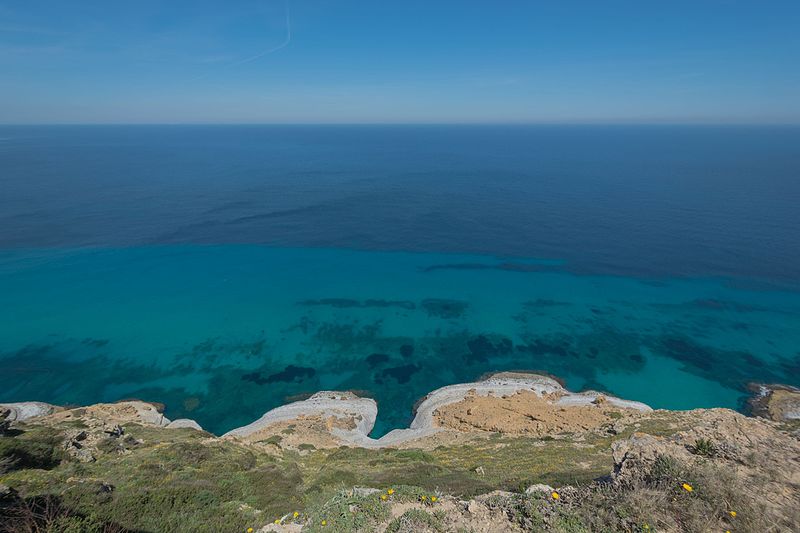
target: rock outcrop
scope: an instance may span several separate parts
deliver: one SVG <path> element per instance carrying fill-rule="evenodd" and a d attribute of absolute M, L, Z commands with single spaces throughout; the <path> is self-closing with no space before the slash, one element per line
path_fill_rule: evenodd
<path fill-rule="evenodd" d="M 474 431 L 514 433 L 553 432 L 558 429 L 593 428 L 609 422 L 608 411 L 651 412 L 647 405 L 608 396 L 592 391 L 577 393 L 568 392 L 553 378 L 534 374 L 498 373 L 478 382 L 447 386 L 429 393 L 417 407 L 415 416 L 408 429 L 395 429 L 377 440 L 369 437 L 378 412 L 374 400 L 359 397 L 352 393 L 327 391 L 318 393 L 307 399 L 273 409 L 251 424 L 228 432 L 224 436 L 243 439 L 249 442 L 263 442 L 280 437 L 284 444 L 299 440 L 310 441 L 317 447 L 336 447 L 342 445 L 369 448 L 406 446 L 448 431 L 466 432 Z M 532 419 L 531 411 L 547 417 L 546 422 Z M 479 412 L 486 423 L 468 421 Z M 496 408 L 501 405 L 505 416 L 499 416 Z M 292 437 L 284 437 L 290 424 Z M 482 404 L 476 409 L 471 406 L 476 402 Z"/>
<path fill-rule="evenodd" d="M 776 421 L 789 421 L 800 420 L 800 389 L 786 385 L 750 383 L 749 388 L 753 394 L 748 403 L 750 411 L 753 415 Z"/>
<path fill-rule="evenodd" d="M 41 402 L 29 401 L 31 402 L 4 403 L 0 403 L 0 410 L 4 410 L 8 411 L 7 418 L 10 421 L 23 421 L 38 417 L 49 415 L 62 408 L 53 405 Z"/>

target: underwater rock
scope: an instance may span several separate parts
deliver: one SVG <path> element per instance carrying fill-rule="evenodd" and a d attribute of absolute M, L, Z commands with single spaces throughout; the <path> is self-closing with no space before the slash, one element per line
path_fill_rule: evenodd
<path fill-rule="evenodd" d="M 481 334 L 468 340 L 467 344 L 470 354 L 469 359 L 472 361 L 486 362 L 489 358 L 494 358 L 510 354 L 513 350 L 513 344 L 511 340 L 506 337 L 500 336 L 490 336 Z"/>
<path fill-rule="evenodd" d="M 566 340 L 563 342 L 552 341 L 541 338 L 536 338 L 531 340 L 526 344 L 517 345 L 517 350 L 539 356 L 546 355 L 555 355 L 563 357 L 573 355 L 570 349 L 573 346 Z"/>
<path fill-rule="evenodd" d="M 400 346 L 400 353 L 403 358 L 410 358 L 414 353 L 414 346 L 409 344 L 404 344 Z"/>
<path fill-rule="evenodd" d="M 416 309 L 416 303 L 409 301 L 400 301 L 376 299 L 368 299 L 363 302 L 355 299 L 337 298 L 326 298 L 315 300 L 305 300 L 297 303 L 300 305 L 307 306 L 328 306 L 336 308 L 385 308 L 394 307 L 411 310 Z"/>
<path fill-rule="evenodd" d="M 81 341 L 81 344 L 97 348 L 105 346 L 111 342 L 107 339 L 100 339 L 86 338 Z"/>
<path fill-rule="evenodd" d="M 714 352 L 711 350 L 686 339 L 675 337 L 666 337 L 661 340 L 661 345 L 665 353 L 670 357 L 679 361 L 690 364 L 702 370 L 707 371 L 713 370 L 716 359 Z"/>
<path fill-rule="evenodd" d="M 429 316 L 434 317 L 448 319 L 460 318 L 464 315 L 469 305 L 467 302 L 457 300 L 441 299 L 426 299 L 421 302 L 421 307 L 427 312 Z"/>
<path fill-rule="evenodd" d="M 300 367 L 293 365 L 288 365 L 284 370 L 268 376 L 264 379 L 261 372 L 254 372 L 242 375 L 242 379 L 246 381 L 250 381 L 259 385 L 262 385 L 275 382 L 298 382 L 313 377 L 316 373 L 315 369 L 308 367 Z"/>
<path fill-rule="evenodd" d="M 390 357 L 386 354 L 378 353 L 374 353 L 367 356 L 366 361 L 370 367 L 370 368 L 374 368 L 389 361 Z"/>
<path fill-rule="evenodd" d="M 409 364 L 385 369 L 378 375 L 382 378 L 390 377 L 395 379 L 399 384 L 409 383 L 411 376 L 420 370 L 421 366 L 414 364 Z"/>

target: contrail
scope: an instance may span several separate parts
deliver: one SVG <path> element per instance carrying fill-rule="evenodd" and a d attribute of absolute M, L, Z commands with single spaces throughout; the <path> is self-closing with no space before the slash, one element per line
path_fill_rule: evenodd
<path fill-rule="evenodd" d="M 284 40 L 278 45 L 263 51 L 255 55 L 223 65 L 222 68 L 228 68 L 252 62 L 264 57 L 284 48 L 290 44 L 292 35 L 291 32 L 291 25 L 289 0 L 285 0 L 286 28 L 286 35 Z M 193 78 L 189 81 L 195 81 L 209 77 L 213 73 L 206 73 Z"/>
<path fill-rule="evenodd" d="M 282 43 L 253 56 L 237 61 L 228 66 L 236 66 L 255 61 L 265 56 L 275 52 L 289 45 L 291 41 L 291 26 L 290 17 L 289 0 L 285 0 L 286 24 L 286 37 Z"/>

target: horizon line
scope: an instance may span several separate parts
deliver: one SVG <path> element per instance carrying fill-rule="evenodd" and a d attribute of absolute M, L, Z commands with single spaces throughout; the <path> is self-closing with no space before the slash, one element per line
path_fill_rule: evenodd
<path fill-rule="evenodd" d="M 409 122 L 379 121 L 347 122 L 343 121 L 317 122 L 163 122 L 0 122 L 0 127 L 71 126 L 716 126 L 765 126 L 796 127 L 800 126 L 800 122 L 734 121 L 729 122 L 719 121 L 659 121 L 537 121 L 523 122 L 519 121 L 451 122 Z"/>

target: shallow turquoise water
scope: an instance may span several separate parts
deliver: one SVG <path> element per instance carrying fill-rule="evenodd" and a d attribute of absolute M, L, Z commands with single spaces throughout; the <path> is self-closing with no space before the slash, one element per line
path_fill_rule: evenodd
<path fill-rule="evenodd" d="M 186 245 L 95 249 L 0 251 L 0 401 L 38 400 L 62 404 L 82 404 L 136 397 L 165 403 L 167 417 L 192 417 L 215 433 L 251 422 L 265 411 L 304 394 L 323 389 L 355 389 L 376 398 L 380 406 L 375 435 L 409 423 L 415 401 L 438 386 L 476 379 L 485 372 L 509 369 L 547 371 L 564 379 L 570 389 L 595 388 L 660 407 L 678 409 L 715 406 L 740 407 L 748 380 L 774 381 L 800 385 L 800 292 L 746 288 L 722 279 L 652 279 L 573 274 L 561 270 L 557 262 L 503 260 L 488 256 L 232 245 L 210 246 Z"/>

